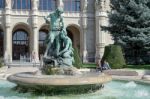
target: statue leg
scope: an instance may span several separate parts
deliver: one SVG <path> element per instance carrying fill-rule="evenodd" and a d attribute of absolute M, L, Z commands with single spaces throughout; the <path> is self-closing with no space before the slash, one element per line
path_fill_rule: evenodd
<path fill-rule="evenodd" d="M 51 48 L 52 43 L 53 44 L 55 37 L 54 33 L 52 31 L 49 35 L 48 40 L 49 38 L 49 41 L 47 45 L 46 51 L 45 52 L 44 57 L 47 57 L 49 52 Z"/>
<path fill-rule="evenodd" d="M 63 55 L 64 58 L 71 58 L 71 51 L 67 50 L 69 51 L 66 51 Z"/>
<path fill-rule="evenodd" d="M 46 50 L 44 54 L 44 57 L 47 57 L 48 52 L 51 45 L 52 44 L 48 43 Z"/>
<path fill-rule="evenodd" d="M 58 56 L 60 50 L 60 46 L 59 37 L 57 37 L 56 40 L 56 56 Z"/>

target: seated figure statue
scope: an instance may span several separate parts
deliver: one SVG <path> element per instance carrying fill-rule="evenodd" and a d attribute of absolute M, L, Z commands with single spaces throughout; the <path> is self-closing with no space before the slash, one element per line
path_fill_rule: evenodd
<path fill-rule="evenodd" d="M 59 51 L 58 56 L 59 56 L 63 59 L 63 63 L 66 65 L 68 65 L 68 66 L 72 64 L 74 60 L 73 58 L 73 54 L 72 41 L 71 40 L 67 35 L 65 27 L 60 35 L 60 36 L 61 50 Z"/>

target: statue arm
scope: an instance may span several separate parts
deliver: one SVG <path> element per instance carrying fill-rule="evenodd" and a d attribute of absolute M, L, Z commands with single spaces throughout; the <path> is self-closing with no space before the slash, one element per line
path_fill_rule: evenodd
<path fill-rule="evenodd" d="M 44 17 L 44 18 L 46 22 L 46 23 L 50 23 L 51 14 L 49 14 L 49 15 Z"/>
<path fill-rule="evenodd" d="M 64 27 L 63 16 L 62 18 L 61 16 L 60 22 L 62 26 L 62 30 Z"/>

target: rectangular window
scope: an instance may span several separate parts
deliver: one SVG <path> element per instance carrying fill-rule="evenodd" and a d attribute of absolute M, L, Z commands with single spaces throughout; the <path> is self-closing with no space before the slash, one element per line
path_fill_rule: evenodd
<path fill-rule="evenodd" d="M 52 11 L 56 9 L 56 0 L 39 0 L 39 10 L 43 10 Z"/>
<path fill-rule="evenodd" d="M 75 4 L 76 8 L 75 7 L 76 11 L 80 11 L 80 0 L 76 0 L 75 2 L 76 6 Z"/>
<path fill-rule="evenodd" d="M 75 12 L 78 11 L 76 12 L 80 11 L 80 0 L 63 0 L 64 4 L 64 11 L 71 12 Z"/>
<path fill-rule="evenodd" d="M 17 4 L 17 9 L 21 9 L 21 1 L 23 0 L 17 0 L 16 4 L 17 2 L 16 6 Z"/>
<path fill-rule="evenodd" d="M 5 0 L 0 0 L 0 9 L 1 9 L 5 7 Z"/>
<path fill-rule="evenodd" d="M 12 8 L 15 9 L 31 9 L 31 0 L 12 0 Z"/>

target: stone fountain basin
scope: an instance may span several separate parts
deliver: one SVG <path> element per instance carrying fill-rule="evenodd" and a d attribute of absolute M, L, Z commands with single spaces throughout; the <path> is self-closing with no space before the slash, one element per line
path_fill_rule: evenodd
<path fill-rule="evenodd" d="M 9 81 L 15 83 L 20 86 L 23 86 L 23 89 L 27 88 L 27 89 L 31 88 L 37 90 L 45 91 L 46 88 L 47 91 L 45 92 L 54 92 L 58 93 L 66 91 L 73 92 L 73 93 L 75 92 L 80 93 L 80 91 L 85 92 L 87 92 L 92 89 L 92 91 L 94 91 L 100 89 L 104 83 L 108 82 L 112 80 L 111 76 L 103 74 L 96 72 L 98 73 L 92 73 L 90 72 L 85 74 L 77 75 L 44 75 L 34 75 L 33 73 L 29 72 L 22 72 L 24 73 L 19 73 L 12 75 L 7 78 L 8 80 Z M 44 87 L 45 89 L 43 89 L 43 85 Z"/>
<path fill-rule="evenodd" d="M 34 75 L 33 73 L 29 72 L 22 72 L 24 73 L 19 73 L 12 75 L 11 74 L 8 78 L 7 77 L 8 81 L 13 82 L 18 84 L 29 85 L 29 84 L 32 85 L 58 85 L 56 86 L 61 85 L 79 85 L 96 84 L 102 84 L 108 82 L 112 80 L 111 76 L 103 74 L 97 73 L 90 73 L 79 75 L 74 76 L 70 75 Z"/>

